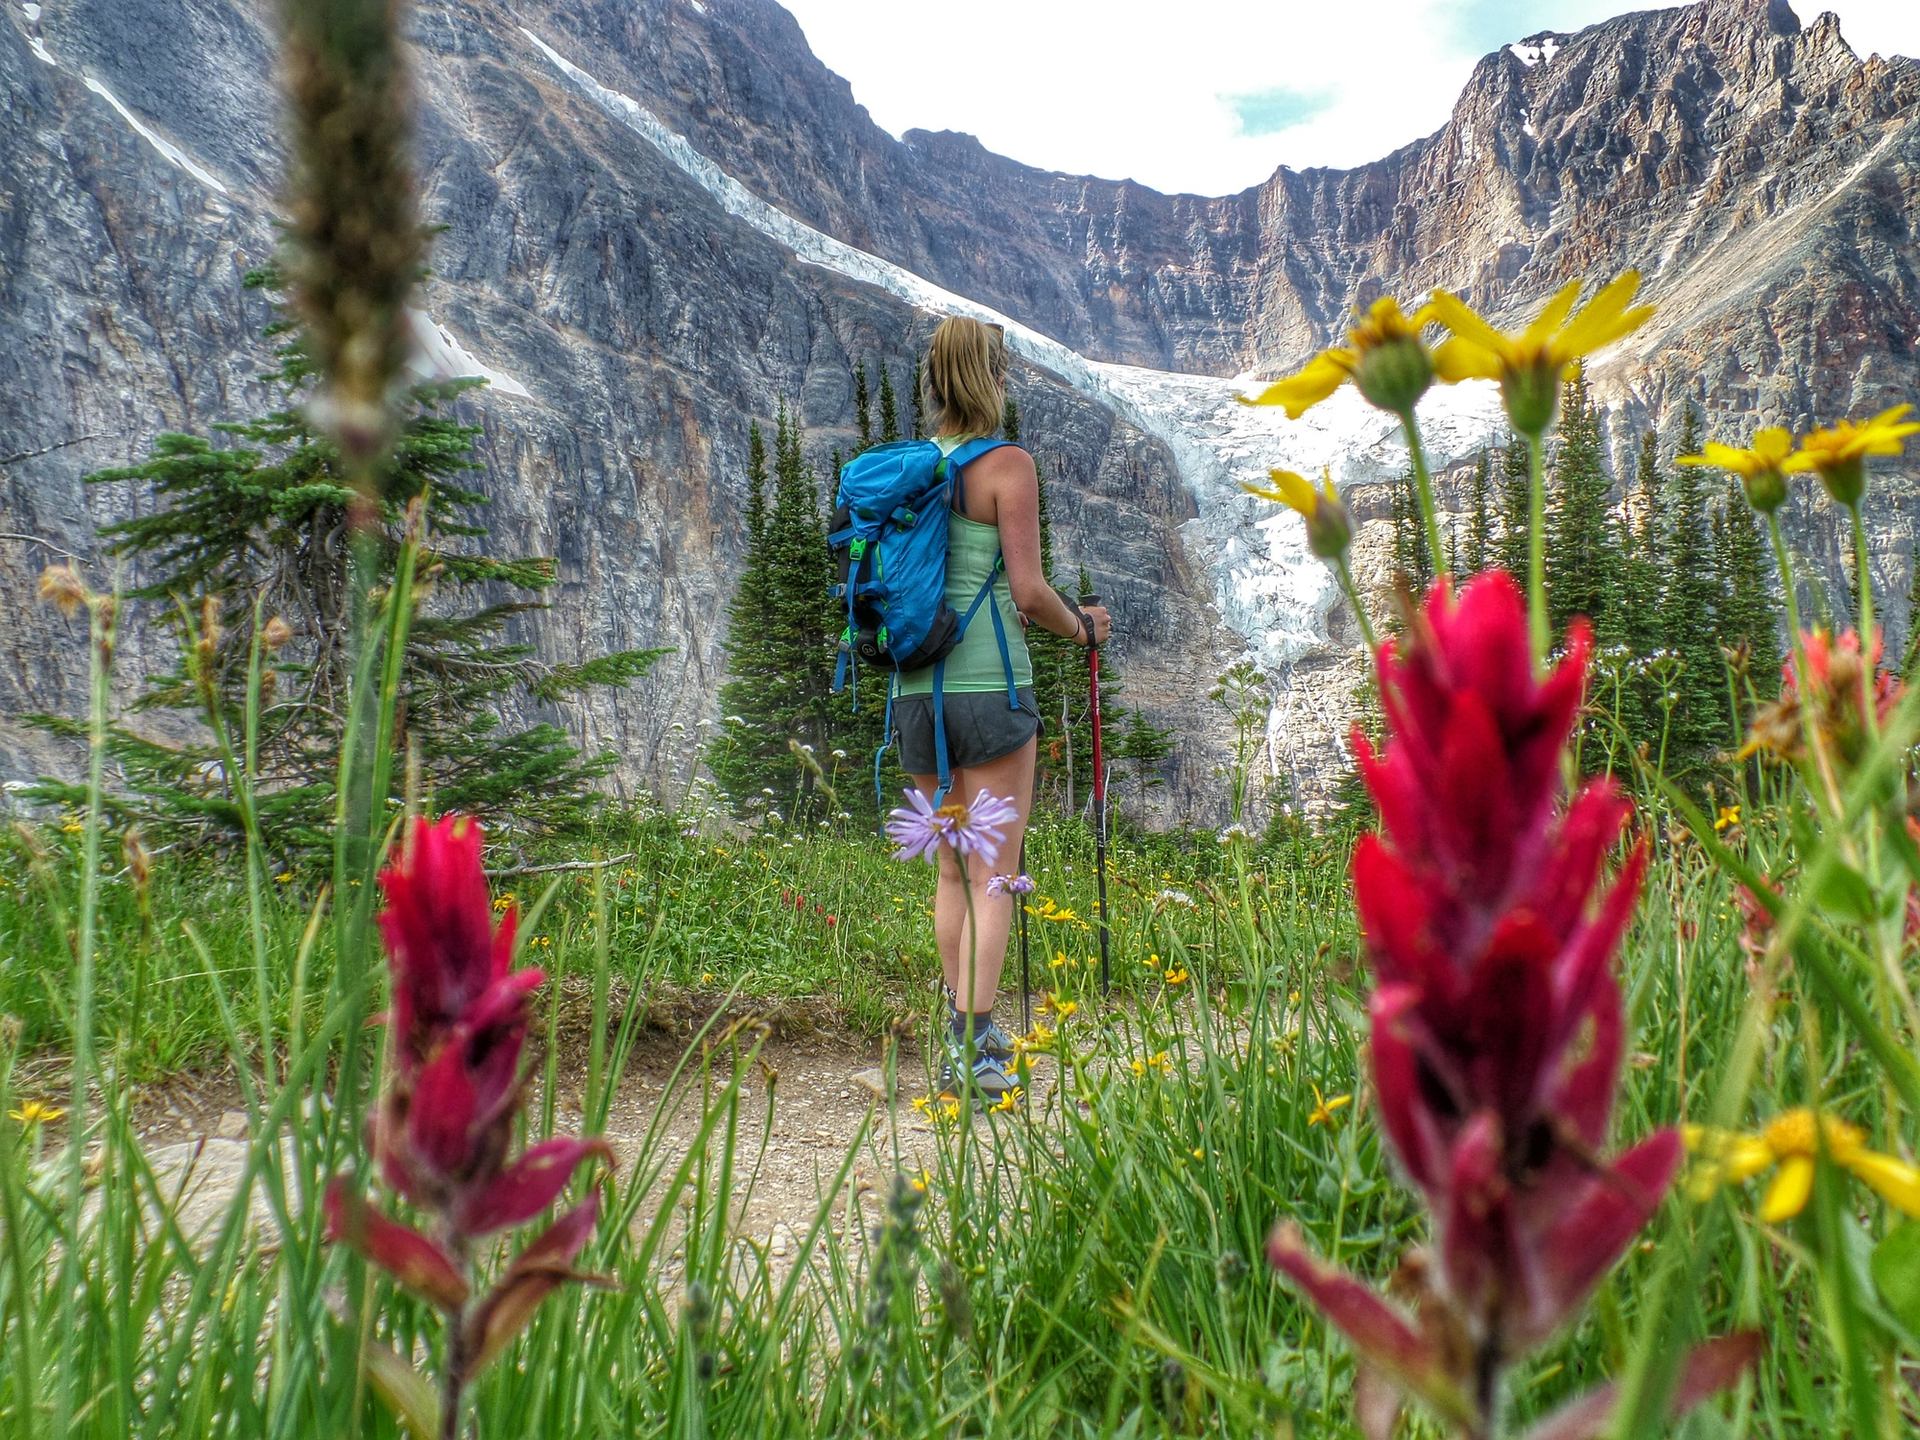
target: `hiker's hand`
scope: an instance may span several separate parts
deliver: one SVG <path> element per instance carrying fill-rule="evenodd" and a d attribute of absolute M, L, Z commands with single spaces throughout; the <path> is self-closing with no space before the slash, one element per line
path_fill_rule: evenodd
<path fill-rule="evenodd" d="M 1106 643 L 1111 631 L 1111 618 L 1107 608 L 1100 605 L 1093 605 L 1080 608 L 1086 622 L 1086 629 L 1091 633 L 1080 636 L 1078 642 L 1084 646 L 1089 644 L 1098 645 Z"/>

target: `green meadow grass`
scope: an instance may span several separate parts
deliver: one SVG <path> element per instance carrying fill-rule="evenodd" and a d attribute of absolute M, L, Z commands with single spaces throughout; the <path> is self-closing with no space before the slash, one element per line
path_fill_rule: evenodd
<path fill-rule="evenodd" d="M 1292 1217 L 1328 1255 L 1382 1278 L 1420 1233 L 1417 1208 L 1394 1180 L 1365 1099 L 1363 979 L 1338 845 L 1221 846 L 1210 839 L 1186 852 L 1152 841 L 1122 845 L 1114 860 L 1116 991 L 1100 1003 L 1092 933 L 1076 922 L 1034 923 L 1035 983 L 1078 1006 L 1056 1025 L 1060 1082 L 1029 1109 L 939 1123 L 935 1163 L 884 1197 L 876 1229 L 853 1223 L 856 1139 L 783 1276 L 743 1234 L 734 1188 L 764 1162 L 739 1101 L 755 1078 L 756 1032 L 715 1018 L 691 1050 L 673 1094 L 702 1117 L 693 1153 L 669 1161 L 657 1133 L 611 1184 L 613 1215 L 588 1258 L 618 1289 L 561 1293 L 477 1390 L 480 1434 L 1351 1435 L 1348 1352 L 1270 1274 L 1261 1251 L 1273 1222 Z M 260 888 L 256 931 L 244 884 L 161 856 L 144 911 L 124 878 L 100 886 L 94 1048 L 100 1059 L 80 1212 L 64 1204 L 60 1147 L 14 1122 L 0 1188 L 0 1417 L 6 1434 L 130 1435 L 404 1434 L 357 1357 L 370 1342 L 425 1360 L 436 1329 L 422 1309 L 318 1236 L 314 1199 L 327 1176 L 354 1163 L 363 1095 L 336 1085 L 343 1025 L 366 1006 L 332 985 L 331 934 L 296 881 Z M 586 1005 L 549 1008 L 551 1050 L 570 1039 L 590 1049 L 586 1128 L 605 1115 L 654 994 L 731 995 L 731 1014 L 803 999 L 830 1004 L 850 1033 L 869 1038 L 927 1005 L 930 876 L 861 835 L 688 838 L 666 821 L 612 824 L 594 849 L 634 858 L 597 869 L 501 880 L 527 910 L 522 953 L 570 981 Z M 1639 1348 L 1758 1323 L 1774 1337 L 1765 1364 L 1729 1420 L 1695 1419 L 1692 1434 L 1822 1434 L 1841 1377 L 1811 1265 L 1793 1229 L 1761 1229 L 1752 1191 L 1699 1202 L 1679 1194 L 1576 1331 L 1520 1378 L 1523 1414 L 1629 1368 Z M 1705 1111 L 1748 1017 L 1752 990 L 1730 886 L 1694 843 L 1666 844 L 1623 962 L 1637 1031 L 1618 1126 L 1623 1136 Z M 132 1128 L 129 1081 L 184 1067 L 242 1076 L 254 1144 L 252 1185 L 210 1244 L 171 1230 Z M 76 838 L 53 827 L 5 894 L 8 1108 L 33 1096 L 59 1103 L 77 999 L 57 920 L 76 912 Z M 1797 993 L 1761 1017 L 1754 1114 L 1798 1103 L 1803 1032 L 1838 1028 L 1815 996 Z M 1092 863 L 1084 831 L 1067 824 L 1038 831 L 1029 858 L 1044 894 L 1090 918 Z M 1879 1131 L 1888 1099 L 1854 1046 L 1829 1046 L 1857 1122 Z M 78 1325 L 64 1325 L 59 1259 L 74 1256 Z M 1884 1219 L 1864 1202 L 1850 1216 L 1865 1241 Z M 249 1230 L 251 1195 L 262 1196 L 274 1222 Z M 1319 1099 L 1356 1098 L 1313 1124 Z"/>

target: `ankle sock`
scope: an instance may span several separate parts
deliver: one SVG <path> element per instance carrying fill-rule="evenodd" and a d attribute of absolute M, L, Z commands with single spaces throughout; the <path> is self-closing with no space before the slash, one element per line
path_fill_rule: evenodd
<path fill-rule="evenodd" d="M 956 1008 L 950 1008 L 950 1026 L 955 1039 L 964 1042 L 970 1035 L 976 1041 L 991 1026 L 993 1018 L 991 1011 L 969 1014 Z"/>

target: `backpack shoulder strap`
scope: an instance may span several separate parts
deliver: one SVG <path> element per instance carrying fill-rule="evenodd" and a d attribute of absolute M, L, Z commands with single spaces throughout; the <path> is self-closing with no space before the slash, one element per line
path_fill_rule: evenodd
<path fill-rule="evenodd" d="M 971 462 L 992 451 L 1013 444 L 1003 439 L 982 437 L 967 441 L 955 448 L 946 459 L 952 479 L 951 506 L 965 513 L 965 500 L 963 472 Z"/>

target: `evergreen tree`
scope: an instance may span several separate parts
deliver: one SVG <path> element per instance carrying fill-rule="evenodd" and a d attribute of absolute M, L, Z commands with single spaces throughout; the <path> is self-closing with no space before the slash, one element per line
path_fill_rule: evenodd
<path fill-rule="evenodd" d="M 1055 573 L 1049 491 L 1049 487 L 1044 471 L 1036 460 L 1037 505 L 1040 533 L 1041 555 L 1044 575 L 1051 584 Z"/>
<path fill-rule="evenodd" d="M 1479 454 L 1469 486 L 1469 510 L 1466 547 L 1463 557 L 1465 571 L 1471 574 L 1477 574 L 1487 569 L 1494 557 L 1493 519 L 1491 501 L 1490 457 L 1484 448 Z"/>
<path fill-rule="evenodd" d="M 1035 627 L 1028 629 L 1026 636 L 1034 672 L 1036 703 L 1042 717 L 1039 760 L 1039 782 L 1042 792 L 1054 791 L 1069 810 L 1084 787 L 1080 780 L 1086 773 L 1083 767 L 1090 765 L 1090 737 L 1079 723 L 1076 705 L 1084 708 L 1084 651 L 1070 640 Z M 1054 584 L 1054 556 L 1047 480 L 1036 460 L 1037 495 L 1043 575 Z M 1022 420 L 1018 402 L 1008 394 L 1003 411 L 1001 436 L 1016 445 L 1022 441 Z M 1082 568 L 1081 579 L 1083 590 L 1088 580 Z"/>
<path fill-rule="evenodd" d="M 911 437 L 915 439 L 924 438 L 923 398 L 923 381 L 921 361 L 916 357 L 913 363 L 908 395 L 911 419 Z"/>
<path fill-rule="evenodd" d="M 1597 410 L 1592 404 L 1583 378 L 1577 374 L 1563 385 L 1559 442 L 1549 481 L 1550 497 L 1547 578 L 1549 610 L 1557 633 L 1573 615 L 1586 615 L 1602 640 L 1618 640 L 1622 585 L 1620 556 L 1609 505 L 1610 478 L 1606 471 Z"/>
<path fill-rule="evenodd" d="M 1164 779 L 1158 772 L 1158 767 L 1173 752 L 1175 730 L 1154 727 L 1139 709 L 1127 712 L 1110 751 L 1115 760 L 1133 766 L 1141 823 L 1148 817 L 1148 796 L 1151 789 L 1164 783 Z"/>
<path fill-rule="evenodd" d="M 709 767 L 736 810 L 747 813 L 766 801 L 783 814 L 811 813 L 819 808 L 817 776 L 792 756 L 792 743 L 811 747 L 814 757 L 826 757 L 835 738 L 830 710 L 834 652 L 831 640 L 841 626 L 830 593 L 832 570 L 814 478 L 803 457 L 801 434 L 782 403 L 776 422 L 771 500 L 759 542 L 747 560 L 733 609 L 728 644 L 730 677 L 719 693 L 725 722 L 709 753 Z"/>
<path fill-rule="evenodd" d="M 870 393 L 865 366 L 863 362 L 855 365 L 854 378 L 854 394 L 855 420 L 858 439 L 856 454 L 873 445 L 873 434 Z"/>
<path fill-rule="evenodd" d="M 1914 683 L 1916 658 L 1920 658 L 1920 541 L 1911 546 L 1909 555 L 1910 573 L 1907 619 L 1907 637 L 1900 673 L 1910 683 Z"/>
<path fill-rule="evenodd" d="M 172 670 L 151 676 L 134 709 L 215 722 L 236 746 L 254 714 L 256 820 L 263 839 L 280 864 L 329 848 L 351 662 L 349 507 L 357 502 L 338 451 L 309 424 L 305 402 L 314 373 L 302 336 L 282 322 L 268 332 L 283 339 L 271 380 L 283 394 L 283 407 L 255 420 L 211 427 L 234 444 L 179 433 L 159 436 L 147 460 L 88 476 L 90 484 L 141 484 L 152 501 L 135 517 L 102 530 L 113 554 L 141 562 L 156 577 L 129 597 L 160 603 L 159 623 L 173 629 L 182 658 Z M 399 674 L 401 729 L 395 775 L 416 774 L 429 804 L 527 828 L 571 829 L 597 807 L 597 783 L 617 762 L 611 753 L 586 754 L 551 722 L 513 730 L 502 716 L 508 705 L 546 705 L 599 685 L 622 685 L 644 674 L 662 651 L 624 651 L 569 664 L 545 664 L 505 633 L 517 617 L 539 609 L 556 573 L 552 559 L 491 555 L 481 515 L 488 497 L 458 478 L 475 468 L 475 428 L 446 414 L 451 399 L 480 381 L 416 387 L 393 458 L 382 473 L 375 516 L 382 585 L 389 585 L 406 534 L 424 536 L 417 601 Z M 154 837 L 185 845 L 231 846 L 245 839 L 243 818 L 218 740 L 203 725 L 179 744 L 116 726 L 109 740 L 111 756 L 129 789 L 112 803 Z M 262 668 L 258 707 L 250 707 L 250 669 L 257 647 Z M 247 277 L 254 288 L 274 288 L 278 276 L 270 269 Z M 74 734 L 71 720 L 39 716 L 43 728 Z"/>
<path fill-rule="evenodd" d="M 1659 600 L 1667 583 L 1662 562 L 1661 527 L 1656 520 L 1663 489 L 1659 468 L 1657 436 L 1650 429 L 1644 433 L 1638 452 L 1635 477 L 1628 498 L 1628 517 L 1623 529 L 1625 551 L 1621 567 L 1624 597 L 1616 637 L 1623 654 L 1617 667 L 1620 679 L 1620 717 L 1633 741 L 1651 746 L 1659 741 L 1664 715 L 1660 702 L 1663 689 L 1647 663 L 1663 643 L 1665 633 Z"/>
<path fill-rule="evenodd" d="M 1726 611 L 1719 635 L 1725 649 L 1743 652 L 1748 680 L 1758 698 L 1769 698 L 1778 691 L 1782 653 L 1780 639 L 1781 625 L 1771 591 L 1772 558 L 1756 517 L 1738 482 L 1728 479 L 1721 524 L 1725 557 L 1723 575 Z"/>
<path fill-rule="evenodd" d="M 1516 433 L 1510 432 L 1502 453 L 1500 488 L 1501 515 L 1500 538 L 1497 553 L 1499 565 L 1524 586 L 1529 564 L 1530 492 L 1529 456 L 1526 441 Z"/>
<path fill-rule="evenodd" d="M 1666 568 L 1660 606 L 1662 648 L 1671 654 L 1676 667 L 1667 688 L 1672 713 L 1667 725 L 1669 767 L 1682 772 L 1708 755 L 1726 737 L 1728 724 L 1722 659 L 1717 642 L 1718 577 L 1712 553 L 1709 519 L 1699 469 L 1674 465 L 1667 469 L 1661 533 Z M 1697 420 L 1690 404 L 1683 412 L 1679 453 L 1698 453 Z"/>
<path fill-rule="evenodd" d="M 1419 510 L 1415 480 L 1410 467 L 1407 472 L 1393 482 L 1390 500 L 1390 513 L 1392 525 L 1392 565 L 1396 577 L 1403 580 L 1416 594 L 1421 593 L 1431 584 L 1434 574 L 1424 523 Z"/>
<path fill-rule="evenodd" d="M 1661 491 L 1658 460 L 1658 437 L 1651 428 L 1643 432 L 1637 456 L 1635 480 L 1627 502 L 1628 519 L 1625 528 L 1626 550 L 1629 555 L 1643 557 L 1659 570 L 1659 527 L 1655 522 Z"/>
<path fill-rule="evenodd" d="M 879 367 L 880 375 L 878 396 L 880 424 L 880 438 L 882 443 L 889 443 L 901 439 L 901 432 L 895 394 L 888 367 L 883 361 Z"/>

